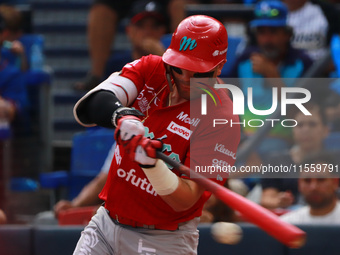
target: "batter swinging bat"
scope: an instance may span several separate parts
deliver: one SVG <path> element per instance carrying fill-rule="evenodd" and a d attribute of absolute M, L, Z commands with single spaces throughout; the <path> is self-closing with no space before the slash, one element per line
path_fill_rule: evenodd
<path fill-rule="evenodd" d="M 231 191 L 223 186 L 216 183 L 204 177 L 200 174 L 194 171 L 189 168 L 165 155 L 161 152 L 157 152 L 157 157 L 172 166 L 183 174 L 191 177 L 191 179 L 211 192 L 220 200 L 235 210 L 239 212 L 250 222 L 256 225 L 262 229 L 277 240 L 291 248 L 299 248 L 304 245 L 306 238 L 306 233 L 295 226 L 283 221 L 276 215 L 259 205 Z"/>

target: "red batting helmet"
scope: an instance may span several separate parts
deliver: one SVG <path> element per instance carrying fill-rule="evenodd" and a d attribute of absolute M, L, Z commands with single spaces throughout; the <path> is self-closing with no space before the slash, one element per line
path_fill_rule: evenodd
<path fill-rule="evenodd" d="M 226 56 L 228 44 L 228 37 L 226 29 L 221 22 L 211 17 L 203 15 L 194 15 L 188 17 L 181 22 L 172 36 L 171 44 L 164 54 L 162 58 L 165 63 L 180 68 L 195 72 L 208 72 L 214 68 L 223 61 L 226 60 Z"/>

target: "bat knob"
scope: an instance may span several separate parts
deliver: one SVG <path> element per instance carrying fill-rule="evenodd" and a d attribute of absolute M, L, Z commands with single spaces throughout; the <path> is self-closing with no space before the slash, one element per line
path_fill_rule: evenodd
<path fill-rule="evenodd" d="M 289 243 L 288 246 L 291 248 L 297 249 L 300 248 L 305 245 L 306 241 L 307 237 L 306 239 L 306 235 L 304 232 L 304 234 L 296 238 Z"/>

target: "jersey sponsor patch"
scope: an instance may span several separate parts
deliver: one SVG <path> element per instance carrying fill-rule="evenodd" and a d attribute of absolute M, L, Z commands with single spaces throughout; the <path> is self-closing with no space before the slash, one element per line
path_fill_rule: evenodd
<path fill-rule="evenodd" d="M 191 125 L 196 127 L 200 121 L 200 119 L 198 118 L 190 118 L 188 114 L 186 114 L 183 110 L 176 118 L 184 122 L 185 123 L 189 123 Z"/>
<path fill-rule="evenodd" d="M 146 112 L 150 107 L 150 104 L 153 102 L 155 106 L 159 107 L 158 102 L 159 104 L 160 100 L 156 93 L 154 88 L 149 86 L 146 84 L 144 84 L 144 88 L 145 87 L 139 94 L 137 98 L 138 104 L 142 113 Z"/>
<path fill-rule="evenodd" d="M 171 122 L 167 128 L 167 130 L 168 130 L 173 133 L 178 135 L 187 140 L 189 140 L 190 137 L 192 133 L 193 132 L 185 127 L 179 125 L 172 121 Z"/>
<path fill-rule="evenodd" d="M 231 165 L 227 162 L 223 160 L 217 159 L 216 158 L 212 160 L 212 166 L 214 166 L 227 167 Z"/>
<path fill-rule="evenodd" d="M 223 144 L 216 143 L 214 151 L 216 151 L 224 154 L 231 157 L 235 160 L 236 160 L 236 153 L 235 153 L 231 151 L 226 148 L 225 147 Z"/>
<path fill-rule="evenodd" d="M 153 188 L 151 184 L 152 183 L 149 183 L 147 178 L 146 177 L 142 179 L 143 178 L 139 177 L 135 174 L 136 172 L 136 170 L 134 169 L 130 169 L 127 173 L 124 169 L 120 168 L 117 171 L 117 176 L 121 178 L 142 190 L 152 195 L 157 196 L 157 194 L 155 190 Z"/>

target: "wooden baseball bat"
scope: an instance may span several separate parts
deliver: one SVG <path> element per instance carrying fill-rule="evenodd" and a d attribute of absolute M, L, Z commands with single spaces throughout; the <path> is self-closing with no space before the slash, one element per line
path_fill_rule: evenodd
<path fill-rule="evenodd" d="M 157 157 L 175 168 L 209 191 L 211 192 L 219 199 L 227 205 L 239 212 L 250 222 L 254 224 L 282 243 L 291 248 L 300 248 L 305 244 L 306 236 L 305 232 L 293 225 L 283 221 L 276 215 L 265 208 L 228 189 L 223 186 L 218 184 L 194 171 L 182 164 L 172 159 L 161 152 L 157 152 Z"/>

